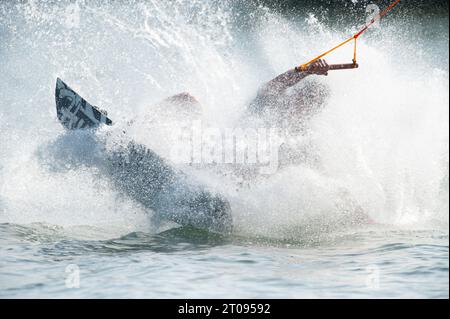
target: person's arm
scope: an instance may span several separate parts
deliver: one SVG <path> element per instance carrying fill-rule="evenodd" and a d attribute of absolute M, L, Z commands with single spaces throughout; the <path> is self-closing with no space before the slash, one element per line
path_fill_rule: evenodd
<path fill-rule="evenodd" d="M 278 76 L 261 87 L 258 93 L 257 99 L 266 96 L 275 96 L 280 94 L 290 87 L 294 86 L 309 75 L 313 74 L 320 75 L 328 75 L 329 66 L 325 60 L 319 60 L 309 65 L 306 71 L 302 71 L 297 68 L 288 71 Z"/>

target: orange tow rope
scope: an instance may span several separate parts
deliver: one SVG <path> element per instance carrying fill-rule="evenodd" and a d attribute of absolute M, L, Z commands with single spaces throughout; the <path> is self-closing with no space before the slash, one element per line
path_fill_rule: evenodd
<path fill-rule="evenodd" d="M 351 41 L 354 40 L 354 45 L 353 64 L 356 65 L 357 47 L 357 40 L 362 33 L 363 33 L 371 26 L 377 21 L 379 20 L 398 4 L 402 0 L 396 0 L 388 6 L 383 12 L 373 19 L 367 24 L 358 32 L 354 35 L 348 39 L 329 50 L 306 63 L 299 66 L 300 70 L 305 71 L 309 65 L 315 62 Z"/>

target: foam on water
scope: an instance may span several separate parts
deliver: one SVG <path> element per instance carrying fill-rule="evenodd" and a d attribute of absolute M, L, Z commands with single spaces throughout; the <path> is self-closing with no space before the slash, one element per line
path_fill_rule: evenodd
<path fill-rule="evenodd" d="M 3 2 L 0 6 L 0 62 L 2 76 L 0 82 L 0 222 L 24 224 L 38 222 L 69 227 L 85 225 L 109 230 L 112 236 L 151 228 L 147 210 L 119 193 L 93 169 L 84 166 L 56 172 L 45 165 L 45 147 L 64 133 L 56 118 L 53 93 L 56 77 L 60 77 L 92 103 L 106 109 L 113 120 L 120 123 L 145 115 L 150 105 L 165 97 L 188 90 L 202 103 L 205 121 L 218 128 L 233 125 L 245 108 L 245 102 L 252 98 L 261 83 L 343 40 L 353 29 L 337 31 L 329 28 L 325 22 L 307 14 L 294 20 L 288 20 L 262 6 L 246 6 L 245 11 L 233 9 L 240 4 L 182 0 L 167 2 L 148 0 L 123 3 L 87 1 L 65 2 Z M 412 227 L 448 227 L 448 51 L 448 32 L 443 38 L 423 39 L 432 50 L 424 51 L 420 39 L 406 37 L 422 27 L 401 20 L 375 31 L 360 41 L 359 52 L 360 69 L 356 71 L 335 72 L 319 80 L 330 88 L 331 95 L 323 112 L 313 118 L 307 139 L 321 160 L 320 166 L 299 165 L 281 170 L 275 174 L 237 191 L 234 182 L 208 169 L 199 169 L 194 173 L 212 188 L 225 194 L 230 200 L 238 233 L 282 238 L 300 236 L 308 227 L 320 232 L 329 228 L 354 227 L 361 223 L 361 209 L 371 222 Z M 169 146 L 159 142 L 161 137 L 146 126 L 136 132 L 137 138 L 163 155 L 169 153 Z M 351 47 L 331 55 L 330 62 L 346 62 L 351 56 Z M 445 61 L 437 63 L 430 62 L 440 54 Z"/>

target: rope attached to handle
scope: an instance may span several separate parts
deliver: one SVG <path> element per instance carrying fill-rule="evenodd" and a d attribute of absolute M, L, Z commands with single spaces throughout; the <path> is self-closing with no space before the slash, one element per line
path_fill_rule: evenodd
<path fill-rule="evenodd" d="M 354 44 L 353 63 L 355 66 L 357 63 L 357 40 L 361 34 L 362 34 L 368 29 L 376 22 L 384 16 L 402 0 L 396 0 L 388 6 L 383 12 L 373 19 L 354 35 L 348 39 L 329 50 L 306 63 L 301 65 L 299 69 L 305 72 L 309 66 L 323 57 L 334 51 L 353 40 L 354 40 Z"/>

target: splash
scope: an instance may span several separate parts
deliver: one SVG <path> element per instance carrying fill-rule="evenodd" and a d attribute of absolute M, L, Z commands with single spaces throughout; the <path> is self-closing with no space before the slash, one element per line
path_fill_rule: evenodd
<path fill-rule="evenodd" d="M 68 227 L 86 225 L 111 230 L 112 236 L 151 228 L 147 210 L 120 193 L 93 169 L 88 167 L 70 167 L 65 171 L 55 171 L 42 164 L 47 154 L 41 150 L 65 133 L 56 120 L 53 94 L 55 78 L 61 77 L 91 102 L 107 110 L 118 125 L 118 131 L 128 121 L 146 116 L 154 103 L 176 93 L 188 91 L 202 103 L 202 118 L 209 125 L 222 128 L 235 125 L 245 110 L 245 106 L 261 84 L 337 42 L 354 29 L 335 31 L 328 21 L 306 10 L 305 14 L 291 19 L 263 6 L 229 1 L 149 1 L 116 2 L 78 1 L 50 1 L 2 2 L 0 9 L 1 64 L 0 97 L 0 222 L 21 223 L 40 222 Z M 331 74 L 319 81 L 330 88 L 331 95 L 324 110 L 311 120 L 309 133 L 301 140 L 320 160 L 319 164 L 304 163 L 283 168 L 273 175 L 239 187 L 240 183 L 219 169 L 210 167 L 186 168 L 189 173 L 230 199 L 238 234 L 290 238 L 363 224 L 369 220 L 376 223 L 414 227 L 448 225 L 448 52 L 448 30 L 443 37 L 427 38 L 419 36 L 425 27 L 398 18 L 393 22 L 373 32 L 359 43 L 360 70 Z M 145 125 L 135 127 L 132 136 L 164 156 L 170 153 L 170 140 L 154 127 Z M 330 62 L 341 62 L 352 55 L 344 50 L 331 55 Z M 448 17 L 427 28 L 439 28 L 448 21 Z M 435 57 L 447 55 L 445 63 L 435 63 Z"/>

